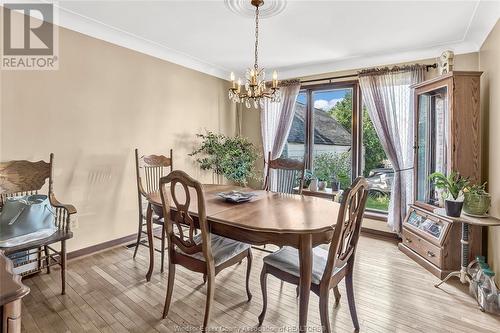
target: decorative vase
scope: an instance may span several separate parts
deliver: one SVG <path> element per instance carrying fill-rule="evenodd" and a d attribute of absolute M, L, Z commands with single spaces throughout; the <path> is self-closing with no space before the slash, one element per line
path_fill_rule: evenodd
<path fill-rule="evenodd" d="M 327 183 L 326 181 L 318 181 L 318 190 L 323 191 L 325 190 Z"/>
<path fill-rule="evenodd" d="M 445 199 L 445 207 L 446 215 L 452 217 L 460 217 L 463 205 L 463 201 L 458 201 Z"/>
<path fill-rule="evenodd" d="M 334 179 L 332 179 L 331 183 L 331 187 L 333 192 L 336 192 L 340 190 L 340 182 Z"/>
<path fill-rule="evenodd" d="M 464 212 L 468 214 L 481 216 L 486 215 L 490 207 L 491 203 L 491 196 L 488 194 L 475 194 L 467 192 L 464 195 L 464 203 L 463 208 Z"/>
<path fill-rule="evenodd" d="M 214 173 L 213 171 L 212 176 L 213 181 L 212 179 L 213 184 L 222 185 L 224 184 L 224 176 L 220 174 Z"/>
<path fill-rule="evenodd" d="M 316 179 L 312 179 L 310 183 L 309 189 L 311 190 L 309 191 L 318 191 L 318 180 Z"/>

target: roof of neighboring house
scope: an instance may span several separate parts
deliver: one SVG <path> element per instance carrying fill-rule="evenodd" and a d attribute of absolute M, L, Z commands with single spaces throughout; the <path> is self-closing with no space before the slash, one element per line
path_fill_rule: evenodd
<path fill-rule="evenodd" d="M 314 107 L 314 144 L 345 146 L 351 146 L 351 134 L 335 119 L 323 110 Z M 306 105 L 296 101 L 295 106 L 295 113 L 288 139 L 288 142 L 293 143 L 304 143 L 305 135 L 305 129 Z"/>

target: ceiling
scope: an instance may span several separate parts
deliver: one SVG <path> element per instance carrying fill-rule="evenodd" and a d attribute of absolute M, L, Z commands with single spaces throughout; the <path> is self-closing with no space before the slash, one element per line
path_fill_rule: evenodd
<path fill-rule="evenodd" d="M 456 53 L 476 52 L 500 16 L 500 1 L 300 1 L 288 0 L 280 14 L 260 20 L 260 39 L 259 64 L 267 69 L 277 69 L 280 78 L 287 78 L 436 57 L 444 50 L 452 50 Z M 254 18 L 232 12 L 223 0 L 185 1 L 59 1 L 59 24 L 70 29 L 216 76 L 228 79 L 230 70 L 242 74 L 245 68 L 253 64 Z"/>

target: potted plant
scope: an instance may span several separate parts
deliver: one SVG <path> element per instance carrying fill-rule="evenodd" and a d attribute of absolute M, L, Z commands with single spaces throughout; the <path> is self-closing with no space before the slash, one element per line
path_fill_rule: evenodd
<path fill-rule="evenodd" d="M 309 190 L 314 192 L 317 191 L 318 191 L 318 179 L 314 176 L 313 175 L 310 183 Z"/>
<path fill-rule="evenodd" d="M 327 180 L 324 178 L 322 178 L 318 177 L 318 190 L 320 191 L 324 191 L 327 185 Z"/>
<path fill-rule="evenodd" d="M 250 179 L 259 179 L 254 170 L 254 166 L 258 156 L 257 150 L 253 144 L 247 139 L 239 136 L 231 137 L 207 131 L 205 134 L 197 134 L 198 137 L 202 139 L 200 146 L 193 151 L 189 156 L 196 156 L 196 160 L 200 165 L 201 169 L 206 170 L 210 170 L 216 175 L 223 176 L 230 181 L 241 185 L 246 186 Z"/>
<path fill-rule="evenodd" d="M 334 174 L 331 179 L 331 187 L 333 192 L 336 192 L 340 190 L 340 182 L 335 174 Z"/>
<path fill-rule="evenodd" d="M 463 207 L 464 213 L 475 216 L 485 216 L 489 210 L 491 202 L 491 198 L 490 194 L 486 192 L 486 181 L 484 184 L 480 185 L 477 184 L 469 185 L 463 190 L 464 196 L 464 205 Z"/>
<path fill-rule="evenodd" d="M 303 188 L 305 189 L 309 187 L 313 178 L 314 177 L 312 172 L 310 170 L 306 170 L 304 171 Z M 300 179 L 298 179 L 299 181 L 300 183 Z"/>
<path fill-rule="evenodd" d="M 446 177 L 443 173 L 437 172 L 430 175 L 430 180 L 434 182 L 436 188 L 443 190 L 443 195 L 445 199 L 445 206 L 446 214 L 451 217 L 460 217 L 463 205 L 463 201 L 461 197 L 462 192 L 468 184 L 468 179 L 463 177 L 459 173 L 453 171 Z"/>

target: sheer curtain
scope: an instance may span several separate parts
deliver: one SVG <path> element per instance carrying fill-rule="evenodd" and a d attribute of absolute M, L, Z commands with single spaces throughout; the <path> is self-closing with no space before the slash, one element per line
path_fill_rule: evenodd
<path fill-rule="evenodd" d="M 424 81 L 425 66 L 414 65 L 409 67 L 362 72 L 360 73 L 359 82 L 362 92 L 363 99 L 385 152 L 395 171 L 388 214 L 388 225 L 394 232 L 401 233 L 402 223 L 406 214 L 408 206 L 413 200 L 412 180 L 413 176 L 413 138 L 414 114 L 413 91 L 409 86 Z"/>
<path fill-rule="evenodd" d="M 261 131 L 263 146 L 263 152 L 265 164 L 264 171 L 264 177 L 266 173 L 268 154 L 271 151 L 271 159 L 275 159 L 280 157 L 287 141 L 288 135 L 293 121 L 294 111 L 296 99 L 300 89 L 300 80 L 292 80 L 280 83 L 281 103 L 273 103 L 266 101 L 261 110 Z"/>

